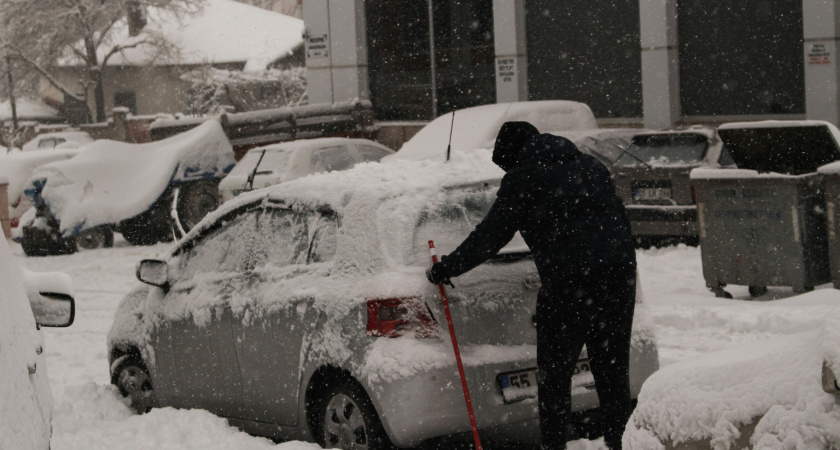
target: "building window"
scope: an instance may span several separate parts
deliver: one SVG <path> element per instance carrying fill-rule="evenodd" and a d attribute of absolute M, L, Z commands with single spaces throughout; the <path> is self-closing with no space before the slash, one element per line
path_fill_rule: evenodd
<path fill-rule="evenodd" d="M 802 4 L 802 0 L 715 0 L 679 0 L 678 5 L 678 25 L 681 105 L 683 116 L 753 115 L 803 114 L 805 110 Z"/>
<path fill-rule="evenodd" d="M 435 50 L 436 91 L 432 93 L 429 22 L 429 1 L 371 0 L 365 2 L 367 23 L 369 82 L 376 117 L 380 120 L 428 120 L 456 109 L 495 102 L 494 48 L 492 0 L 432 0 Z"/>
<path fill-rule="evenodd" d="M 129 109 L 131 113 L 135 115 L 138 114 L 137 109 L 136 93 L 133 91 L 116 91 L 114 94 L 114 107 L 124 107 Z"/>
<path fill-rule="evenodd" d="M 526 0 L 526 23 L 529 96 L 531 100 L 573 100 L 588 104 L 597 118 L 642 117 L 642 94 L 639 0 L 592 1 L 588 0 Z"/>

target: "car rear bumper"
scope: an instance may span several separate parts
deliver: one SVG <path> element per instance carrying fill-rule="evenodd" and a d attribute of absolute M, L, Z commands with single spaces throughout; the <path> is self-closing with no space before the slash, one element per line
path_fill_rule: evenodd
<path fill-rule="evenodd" d="M 414 447 L 426 440 L 436 437 L 467 432 L 471 429 L 465 401 L 457 368 L 454 364 L 450 367 L 429 371 L 416 376 L 379 384 L 372 389 L 368 389 L 386 432 L 397 447 Z M 540 434 L 521 430 L 538 430 L 539 411 L 536 397 L 513 403 L 505 403 L 497 378 L 498 374 L 536 367 L 536 359 L 520 361 L 464 367 L 477 425 L 482 432 L 493 436 L 494 440 L 533 444 Z M 631 350 L 631 371 L 630 378 L 632 398 L 636 398 L 644 381 L 659 368 L 656 347 L 652 342 Z M 591 374 L 579 374 L 573 379 L 572 412 L 590 410 L 599 406 L 596 388 L 587 388 L 585 376 L 591 381 Z"/>
<path fill-rule="evenodd" d="M 626 205 L 626 210 L 631 223 L 632 232 L 634 236 L 679 236 L 696 237 L 699 232 L 696 205 L 672 206 Z"/>

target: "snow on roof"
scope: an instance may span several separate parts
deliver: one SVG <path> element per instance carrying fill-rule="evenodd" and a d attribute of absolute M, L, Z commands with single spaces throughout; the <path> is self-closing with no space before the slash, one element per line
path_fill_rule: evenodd
<path fill-rule="evenodd" d="M 663 368 L 646 381 L 639 396 L 639 401 L 623 438 L 635 448 L 660 448 L 664 440 L 675 443 L 713 438 L 712 448 L 730 448 L 739 435 L 736 429 L 757 419 L 758 423 L 752 439 L 751 448 L 821 448 L 827 437 L 840 435 L 834 396 L 823 392 L 820 377 L 824 346 L 838 347 L 838 341 L 829 339 L 836 336 L 819 329 L 802 333 L 788 335 L 710 353 Z M 815 291 L 806 295 L 755 306 L 764 309 L 774 309 L 818 302 L 828 304 L 837 301 L 838 292 L 830 289 Z M 840 309 L 834 309 L 828 316 L 836 322 Z"/>
<path fill-rule="evenodd" d="M 157 65 L 172 64 L 192 64 L 245 62 L 245 71 L 264 70 L 271 63 L 289 54 L 303 43 L 303 20 L 231 0 L 206 0 L 202 12 L 179 20 L 170 13 L 150 8 L 149 13 L 149 23 L 144 30 L 157 32 L 181 49 L 177 60 L 162 60 L 155 57 L 152 50 L 144 46 L 127 49 L 111 57 L 107 64 L 112 66 L 125 65 L 144 65 L 153 61 Z M 147 34 L 142 32 L 137 36 L 129 38 L 125 19 L 115 25 L 110 32 L 113 37 L 110 45 L 102 45 L 98 50 L 99 61 L 114 44 L 128 45 L 144 39 Z M 83 64 L 75 55 L 69 55 L 58 63 L 63 66 L 74 66 Z"/>
<path fill-rule="evenodd" d="M 598 125 L 590 108 L 585 104 L 577 102 L 560 100 L 519 102 L 484 105 L 455 111 L 453 120 L 453 113 L 442 115 L 431 122 L 410 139 L 398 152 L 383 159 L 388 160 L 404 159 L 417 160 L 431 159 L 444 162 L 451 131 L 452 141 L 451 153 L 455 153 L 478 148 L 492 149 L 497 135 L 503 123 L 509 121 L 528 121 L 544 133 L 555 133 L 568 131 L 597 129 Z"/>
<path fill-rule="evenodd" d="M 235 163 L 232 148 L 218 120 L 210 120 L 196 128 L 164 140 L 143 144 L 131 144 L 108 140 L 98 140 L 86 146 L 84 152 L 70 160 L 47 164 L 37 169 L 30 181 L 47 179 L 41 194 L 59 223 L 61 233 L 67 236 L 104 224 L 112 224 L 135 216 L 145 211 L 156 202 L 170 183 L 224 176 Z"/>
<path fill-rule="evenodd" d="M 38 100 L 22 98 L 18 98 L 15 103 L 16 113 L 19 120 L 41 118 L 47 117 L 54 118 L 60 115 L 57 110 Z M 9 100 L 0 103 L 0 120 L 12 120 L 11 104 Z"/>

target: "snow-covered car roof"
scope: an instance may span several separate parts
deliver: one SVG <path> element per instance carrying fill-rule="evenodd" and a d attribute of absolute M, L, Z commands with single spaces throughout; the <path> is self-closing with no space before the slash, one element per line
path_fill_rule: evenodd
<path fill-rule="evenodd" d="M 768 341 L 751 343 L 710 353 L 663 368 L 646 381 L 639 396 L 639 401 L 627 428 L 625 439 L 634 448 L 659 448 L 667 442 L 672 445 L 692 441 L 712 440 L 712 448 L 730 448 L 741 437 L 738 429 L 752 423 L 756 425 L 749 448 L 824 448 L 825 442 L 836 442 L 840 435 L 834 395 L 823 393 L 820 377 L 825 347 L 832 347 L 834 367 L 838 367 L 836 357 L 840 350 L 836 332 L 831 325 L 837 325 L 840 309 L 834 309 L 823 329 L 776 337 Z M 760 308 L 798 307 L 816 303 L 829 303 L 838 299 L 838 292 L 832 289 L 824 289 L 790 299 L 778 300 Z"/>
<path fill-rule="evenodd" d="M 400 159 L 419 160 L 427 159 L 445 161 L 450 132 L 452 137 L 451 152 L 455 153 L 479 148 L 492 149 L 497 135 L 503 123 L 509 121 L 526 121 L 531 123 L 544 133 L 556 133 L 577 130 L 597 129 L 598 125 L 590 108 L 585 104 L 573 101 L 557 100 L 503 103 L 472 107 L 445 114 L 435 119 L 423 128 L 400 148 L 396 154 L 386 157 L 382 161 L 391 161 Z"/>
<path fill-rule="evenodd" d="M 143 144 L 131 144 L 108 140 L 99 140 L 86 146 L 84 152 L 70 160 L 51 163 L 38 168 L 27 184 L 27 194 L 37 186 L 44 186 L 40 194 L 59 223 L 61 234 L 68 236 L 100 225 L 116 223 L 135 216 L 149 209 L 170 185 L 193 180 L 223 177 L 235 164 L 232 148 L 218 120 L 210 120 L 196 128 L 164 140 Z"/>
<path fill-rule="evenodd" d="M 92 138 L 86 131 L 60 131 L 40 134 L 26 143 L 22 147 L 23 151 L 39 150 L 39 146 L 40 142 L 51 139 L 62 139 L 66 142 L 73 142 L 82 145 L 93 142 Z"/>
<path fill-rule="evenodd" d="M 505 173 L 491 162 L 489 150 L 478 149 L 453 155 L 453 160 L 448 163 L 429 161 L 396 160 L 388 164 L 376 163 L 362 163 L 349 170 L 312 175 L 240 195 L 209 214 L 180 241 L 174 252 L 182 245 L 201 233 L 222 217 L 240 208 L 253 204 L 279 204 L 316 209 L 327 207 L 341 216 L 343 226 L 371 230 L 361 234 L 350 244 L 354 248 L 339 248 L 336 258 L 355 265 L 368 265 L 367 270 L 375 271 L 374 265 L 399 265 L 403 263 L 402 255 L 395 254 L 411 246 L 408 242 L 415 228 L 415 220 L 420 211 L 448 187 L 500 179 Z M 364 260 L 366 255 L 383 255 L 394 258 L 389 261 Z M 383 251 L 372 251 L 379 245 Z"/>

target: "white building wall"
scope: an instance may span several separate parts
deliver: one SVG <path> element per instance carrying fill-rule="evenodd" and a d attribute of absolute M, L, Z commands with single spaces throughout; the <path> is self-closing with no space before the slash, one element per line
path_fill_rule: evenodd
<path fill-rule="evenodd" d="M 836 0 L 803 0 L 804 65 L 805 71 L 806 119 L 825 120 L 837 125 L 840 118 L 840 105 L 838 99 L 838 42 L 840 35 L 840 3 Z"/>

